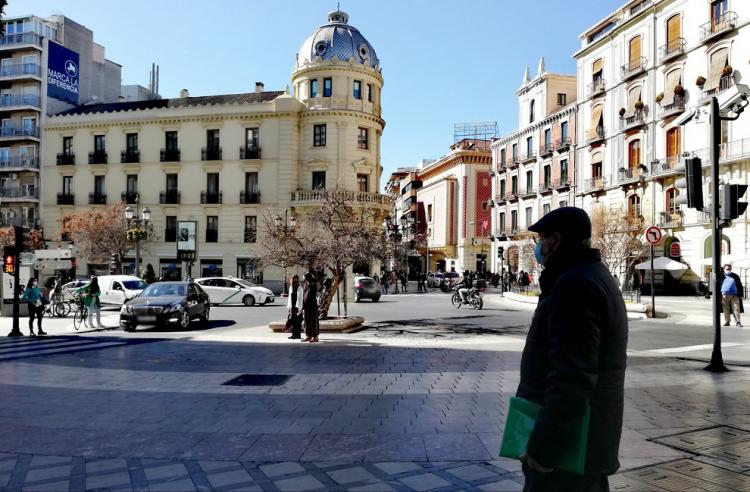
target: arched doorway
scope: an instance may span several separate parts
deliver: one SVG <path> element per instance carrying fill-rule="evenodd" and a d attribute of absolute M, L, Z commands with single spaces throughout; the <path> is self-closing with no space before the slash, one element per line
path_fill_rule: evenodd
<path fill-rule="evenodd" d="M 703 273 L 704 277 L 712 271 L 713 247 L 712 235 L 710 235 L 705 238 L 704 243 L 703 262 L 702 260 L 703 268 Z M 731 240 L 725 235 L 721 235 L 721 255 L 724 256 L 731 254 Z"/>

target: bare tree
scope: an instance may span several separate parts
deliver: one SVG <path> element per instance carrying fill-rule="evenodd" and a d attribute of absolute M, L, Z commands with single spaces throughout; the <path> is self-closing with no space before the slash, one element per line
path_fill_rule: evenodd
<path fill-rule="evenodd" d="M 633 274 L 634 266 L 647 254 L 648 246 L 642 239 L 645 220 L 643 216 L 635 216 L 628 214 L 624 209 L 601 206 L 594 208 L 592 215 L 592 246 L 600 250 L 603 264 L 614 274 L 625 274 L 624 285 L 628 283 Z"/>
<path fill-rule="evenodd" d="M 389 244 L 383 236 L 379 223 L 382 219 L 381 210 L 368 203 L 357 203 L 353 205 L 353 192 L 337 190 L 320 190 L 321 206 L 299 217 L 293 227 L 277 223 L 269 213 L 264 218 L 265 233 L 263 262 L 285 268 L 296 265 L 304 267 L 312 271 L 328 270 L 332 278 L 332 286 L 320 304 L 319 311 L 321 319 L 326 319 L 333 298 L 344 278 L 346 269 L 356 263 L 369 261 L 374 258 L 387 257 Z M 343 296 L 346 311 L 346 290 Z"/>

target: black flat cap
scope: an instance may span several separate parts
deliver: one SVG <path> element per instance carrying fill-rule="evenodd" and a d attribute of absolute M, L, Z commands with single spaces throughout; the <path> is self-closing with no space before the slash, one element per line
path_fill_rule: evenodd
<path fill-rule="evenodd" d="M 575 207 L 561 207 L 548 213 L 535 223 L 529 227 L 530 231 L 538 233 L 548 233 L 557 232 L 567 239 L 582 240 L 591 238 L 591 221 L 588 215 L 583 209 Z"/>

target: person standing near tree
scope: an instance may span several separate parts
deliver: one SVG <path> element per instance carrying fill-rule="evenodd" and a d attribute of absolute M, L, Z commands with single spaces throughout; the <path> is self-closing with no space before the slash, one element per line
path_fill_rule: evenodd
<path fill-rule="evenodd" d="M 35 278 L 30 278 L 24 291 L 23 290 L 22 301 L 27 303 L 29 315 L 29 328 L 30 336 L 36 336 L 34 332 L 33 325 L 36 316 L 37 321 L 38 335 L 44 335 L 48 334 L 42 329 L 42 321 L 44 310 L 44 299 L 41 291 Z"/>
<path fill-rule="evenodd" d="M 301 319 L 303 308 L 303 294 L 301 289 L 299 276 L 295 274 L 291 279 L 289 295 L 287 300 L 288 314 L 288 318 L 291 324 L 291 330 L 292 334 L 288 339 L 301 339 Z"/>
<path fill-rule="evenodd" d="M 303 311 L 306 337 L 303 341 L 314 343 L 318 342 L 319 332 L 319 327 L 317 293 L 317 287 L 315 279 L 311 272 L 307 272 L 304 277 L 305 281 L 303 297 Z"/>

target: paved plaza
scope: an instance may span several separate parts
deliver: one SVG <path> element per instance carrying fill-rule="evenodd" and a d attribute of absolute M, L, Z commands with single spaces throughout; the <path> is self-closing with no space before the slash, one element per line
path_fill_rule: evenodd
<path fill-rule="evenodd" d="M 112 331 L 0 340 L 0 487 L 7 491 L 112 490 L 272 490 L 383 490 L 520 490 L 524 481 L 517 462 L 497 457 L 508 398 L 514 394 L 530 308 L 490 299 L 484 311 L 453 310 L 438 293 L 415 302 L 415 296 L 389 296 L 384 303 L 352 306 L 356 314 L 382 309 L 365 330 L 353 334 L 324 336 L 320 345 L 302 344 L 248 322 L 223 324 L 215 308 L 213 328 L 180 333 L 149 330 L 134 334 Z M 630 353 L 626 385 L 625 426 L 621 448 L 622 471 L 612 479 L 613 490 L 750 490 L 750 370 L 736 365 L 726 375 L 706 373 L 702 361 L 678 358 L 692 353 L 660 353 L 639 348 L 652 326 L 644 322 L 631 323 L 636 347 Z M 278 316 L 284 308 L 243 312 L 259 318 Z M 401 308 L 412 315 L 386 319 Z"/>

